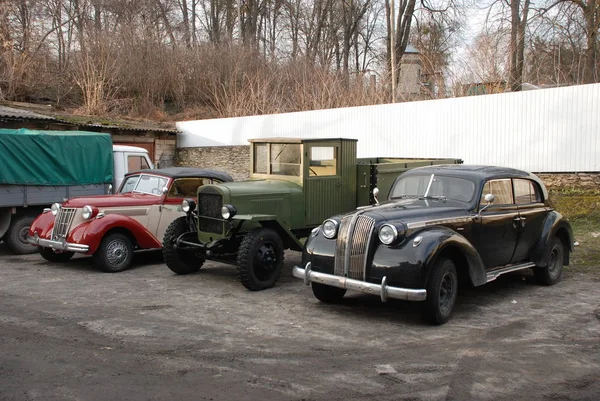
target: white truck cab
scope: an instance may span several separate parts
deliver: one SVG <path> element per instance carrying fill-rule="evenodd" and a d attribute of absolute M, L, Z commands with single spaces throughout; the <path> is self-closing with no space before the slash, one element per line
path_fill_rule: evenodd
<path fill-rule="evenodd" d="M 123 145 L 113 145 L 113 166 L 114 164 L 113 176 L 112 193 L 116 192 L 119 188 L 125 174 L 132 172 L 139 171 L 143 169 L 153 169 L 154 167 L 147 150 L 143 148 Z"/>

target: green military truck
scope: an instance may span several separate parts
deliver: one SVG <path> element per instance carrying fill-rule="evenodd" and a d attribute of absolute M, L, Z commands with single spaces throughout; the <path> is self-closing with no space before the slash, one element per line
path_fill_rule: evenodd
<path fill-rule="evenodd" d="M 328 217 L 376 202 L 377 192 L 386 198 L 396 177 L 407 169 L 434 164 L 460 164 L 462 159 L 413 159 L 381 158 L 357 159 L 357 139 L 303 139 L 273 138 L 251 140 L 251 152 L 250 180 L 199 187 L 197 199 L 185 199 L 182 206 L 187 215 L 172 222 L 165 234 L 163 244 L 163 255 L 168 268 L 178 274 L 188 274 L 198 271 L 206 259 L 237 265 L 239 278 L 247 289 L 255 291 L 272 287 L 281 274 L 284 249 L 303 250 L 301 239 L 306 237 Z"/>

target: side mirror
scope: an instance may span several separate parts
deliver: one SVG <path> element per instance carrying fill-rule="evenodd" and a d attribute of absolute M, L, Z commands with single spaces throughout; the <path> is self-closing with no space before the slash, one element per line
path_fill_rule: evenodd
<path fill-rule="evenodd" d="M 169 191 L 169 188 L 165 186 L 165 187 L 162 188 L 162 193 L 165 194 Z"/>
<path fill-rule="evenodd" d="M 113 193 L 113 188 L 112 184 L 109 184 L 107 191 L 107 195 L 108 193 L 109 195 Z"/>
<path fill-rule="evenodd" d="M 493 194 L 489 193 L 484 196 L 484 199 L 487 204 L 484 207 L 480 209 L 479 214 L 485 210 L 490 207 L 495 200 L 495 196 Z"/>
<path fill-rule="evenodd" d="M 373 196 L 375 200 L 376 204 L 379 204 L 379 201 L 377 197 L 378 197 L 379 193 L 379 190 L 376 186 L 373 190 Z"/>

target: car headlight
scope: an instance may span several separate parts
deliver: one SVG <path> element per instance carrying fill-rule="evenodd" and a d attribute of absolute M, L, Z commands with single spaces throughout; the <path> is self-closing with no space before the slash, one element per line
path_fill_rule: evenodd
<path fill-rule="evenodd" d="M 326 220 L 322 225 L 322 231 L 324 236 L 329 239 L 333 239 L 337 234 L 338 225 L 337 221 L 333 220 L 329 219 L 331 220 Z"/>
<path fill-rule="evenodd" d="M 221 214 L 224 220 L 229 220 L 235 216 L 237 212 L 236 208 L 232 205 L 226 204 L 221 209 Z"/>
<path fill-rule="evenodd" d="M 58 213 L 61 207 L 61 204 L 59 203 L 55 203 L 51 205 L 51 211 L 52 215 L 56 216 Z"/>
<path fill-rule="evenodd" d="M 87 205 L 83 207 L 82 212 L 82 217 L 87 220 L 93 217 L 94 211 L 92 207 L 93 206 Z"/>
<path fill-rule="evenodd" d="M 384 225 L 380 227 L 378 234 L 379 239 L 383 244 L 388 245 L 392 244 L 398 237 L 398 232 L 395 226 L 388 224 L 384 224 Z"/>
<path fill-rule="evenodd" d="M 182 202 L 181 206 L 183 211 L 186 213 L 195 210 L 196 206 L 196 204 L 194 200 L 190 199 L 184 199 Z"/>

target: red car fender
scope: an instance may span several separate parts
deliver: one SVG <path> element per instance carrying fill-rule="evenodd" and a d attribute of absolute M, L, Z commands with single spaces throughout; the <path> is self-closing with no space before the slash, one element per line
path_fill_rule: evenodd
<path fill-rule="evenodd" d="M 72 229 L 67 239 L 68 242 L 88 245 L 89 249 L 88 254 L 93 254 L 98 248 L 103 238 L 107 232 L 115 228 L 125 229 L 133 235 L 138 246 L 143 249 L 162 248 L 162 243 L 140 223 L 130 217 L 117 214 L 109 214 L 99 219 L 97 218 L 87 221 Z"/>
<path fill-rule="evenodd" d="M 54 225 L 55 217 L 51 212 L 46 212 L 39 215 L 34 221 L 30 227 L 28 235 L 33 237 L 36 232 L 40 238 L 49 238 Z"/>

